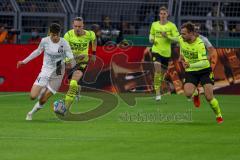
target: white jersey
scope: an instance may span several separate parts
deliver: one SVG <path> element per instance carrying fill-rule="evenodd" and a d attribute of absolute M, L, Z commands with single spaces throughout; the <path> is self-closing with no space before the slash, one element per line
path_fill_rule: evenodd
<path fill-rule="evenodd" d="M 44 74 L 44 76 L 50 77 L 51 75 L 56 73 L 58 68 L 64 67 L 64 60 L 66 57 L 70 59 L 74 59 L 73 54 L 67 41 L 62 38 L 61 37 L 58 43 L 53 43 L 49 36 L 42 39 L 37 49 L 32 52 L 24 61 L 23 59 L 23 63 L 27 63 L 38 56 L 42 53 L 44 53 L 43 63 L 41 71 L 41 74 Z"/>

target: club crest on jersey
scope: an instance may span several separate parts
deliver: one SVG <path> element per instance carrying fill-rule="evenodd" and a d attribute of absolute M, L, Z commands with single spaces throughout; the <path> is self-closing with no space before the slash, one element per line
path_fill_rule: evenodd
<path fill-rule="evenodd" d="M 60 46 L 58 49 L 58 53 L 63 53 L 64 51 L 63 46 Z"/>

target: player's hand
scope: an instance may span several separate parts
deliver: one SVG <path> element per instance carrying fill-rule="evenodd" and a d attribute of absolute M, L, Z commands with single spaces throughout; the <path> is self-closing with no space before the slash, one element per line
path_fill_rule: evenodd
<path fill-rule="evenodd" d="M 190 67 L 190 66 L 189 62 L 183 61 L 183 66 L 185 69 Z"/>
<path fill-rule="evenodd" d="M 65 65 L 67 70 L 70 70 L 72 68 L 72 64 L 70 63 L 66 63 Z"/>
<path fill-rule="evenodd" d="M 24 65 L 26 64 L 22 61 L 18 61 L 17 64 L 17 68 L 19 68 L 23 65 Z"/>
<path fill-rule="evenodd" d="M 166 38 L 167 38 L 167 33 L 165 32 L 161 32 L 161 35 Z"/>
<path fill-rule="evenodd" d="M 84 54 L 80 54 L 80 55 L 75 56 L 75 60 L 78 61 L 83 61 L 85 57 L 85 55 Z"/>

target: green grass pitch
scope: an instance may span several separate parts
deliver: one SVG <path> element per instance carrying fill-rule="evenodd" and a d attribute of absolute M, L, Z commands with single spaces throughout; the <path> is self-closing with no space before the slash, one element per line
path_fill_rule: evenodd
<path fill-rule="evenodd" d="M 208 159 L 215 160 L 240 160 L 240 103 L 239 96 L 218 95 L 217 97 L 221 106 L 224 118 L 224 124 L 218 124 L 216 123 L 214 114 L 206 102 L 203 96 L 201 96 L 201 107 L 198 109 L 193 107 L 192 103 L 187 101 L 185 97 L 180 95 L 167 95 L 163 97 L 162 101 L 157 102 L 152 98 L 137 98 L 137 104 L 133 107 L 128 106 L 122 99 L 118 98 L 118 107 L 111 112 L 99 118 L 85 122 L 67 122 L 59 120 L 51 110 L 50 103 L 63 96 L 59 94 L 51 98 L 44 108 L 33 117 L 33 121 L 25 121 L 26 114 L 32 107 L 34 102 L 29 100 L 27 93 L 0 93 L 0 159 L 3 160 L 94 160 L 154 160 L 158 159 L 167 160 L 204 160 Z M 92 109 L 98 105 L 102 101 L 89 97 L 83 96 L 77 104 L 77 102 L 72 106 L 72 111 L 77 112 L 84 112 Z"/>

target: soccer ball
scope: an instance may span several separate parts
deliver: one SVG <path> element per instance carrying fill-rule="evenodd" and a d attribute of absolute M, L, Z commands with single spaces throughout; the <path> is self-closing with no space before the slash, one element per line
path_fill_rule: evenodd
<path fill-rule="evenodd" d="M 67 110 L 65 106 L 65 104 L 63 100 L 58 100 L 54 102 L 53 107 L 55 113 L 58 114 L 63 115 L 64 116 Z"/>

